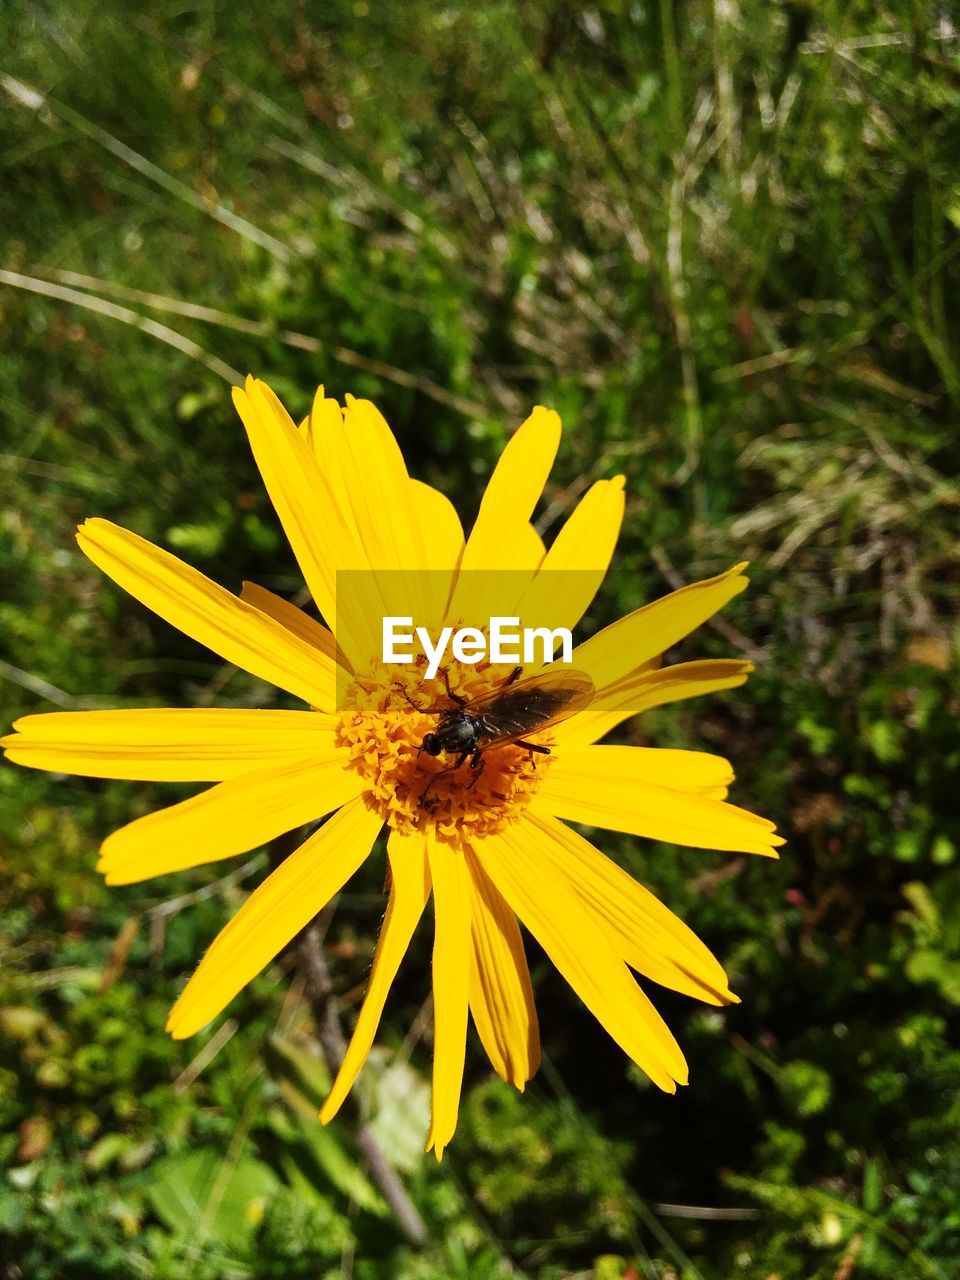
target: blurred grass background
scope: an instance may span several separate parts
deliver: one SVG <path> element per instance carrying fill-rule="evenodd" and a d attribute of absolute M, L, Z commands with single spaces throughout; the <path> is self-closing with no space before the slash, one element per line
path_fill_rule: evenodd
<path fill-rule="evenodd" d="M 424 928 L 398 982 L 360 1100 L 429 1226 L 429 1246 L 408 1247 L 358 1159 L 350 1115 L 323 1131 L 312 1118 L 325 1084 L 302 987 L 287 956 L 256 981 L 212 1032 L 176 1045 L 162 1032 L 166 1011 L 204 947 L 264 869 L 264 858 L 108 892 L 93 871 L 97 843 L 117 824 L 171 799 L 171 789 L 0 770 L 0 1275 L 4 1280 L 105 1277 L 631 1280 L 852 1280 L 960 1275 L 960 864 L 958 860 L 958 281 L 960 62 L 950 5 L 855 0 L 526 3 L 124 4 L 117 0 L 11 0 L 2 12 L 0 349 L 0 718 L 57 707 L 258 703 L 263 692 L 158 622 L 98 575 L 72 541 L 77 520 L 102 514 L 164 544 L 233 589 L 247 576 L 293 596 L 301 587 L 229 403 L 228 380 L 249 370 L 268 378 L 296 415 L 318 384 L 375 398 L 395 427 L 415 474 L 445 488 L 469 519 L 498 449 L 534 401 L 557 407 L 568 430 L 541 522 L 547 537 L 591 477 L 626 471 L 630 504 L 616 568 L 590 621 L 595 626 L 678 584 L 751 558 L 753 586 L 681 655 L 748 655 L 759 667 L 746 690 L 648 714 L 632 739 L 722 750 L 741 775 L 734 797 L 779 820 L 790 841 L 779 865 L 605 836 L 601 842 L 697 929 L 727 964 L 744 1004 L 723 1014 L 656 992 L 690 1059 L 693 1085 L 671 1101 L 646 1086 L 532 946 L 545 1067 L 521 1099 L 470 1050 L 460 1130 L 441 1167 L 422 1155 L 429 1075 L 429 928 Z M 383 901 L 375 865 L 342 896 L 326 941 L 348 1025 L 362 993 Z"/>

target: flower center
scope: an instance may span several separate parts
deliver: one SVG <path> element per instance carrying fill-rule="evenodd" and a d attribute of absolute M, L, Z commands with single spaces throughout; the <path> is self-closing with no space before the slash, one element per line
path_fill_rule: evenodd
<path fill-rule="evenodd" d="M 469 757 L 458 767 L 459 751 L 430 755 L 422 746 L 425 736 L 438 731 L 445 718 L 427 709 L 457 711 L 457 704 L 448 695 L 442 675 L 426 681 L 422 665 L 393 666 L 356 677 L 343 696 L 338 732 L 338 742 L 349 750 L 354 767 L 367 783 L 366 799 L 377 807 L 388 826 L 402 833 L 431 827 L 439 838 L 458 844 L 495 832 L 518 817 L 533 796 L 551 758 L 512 743 L 483 750 L 476 766 Z M 452 692 L 470 702 L 503 684 L 505 670 L 485 664 L 467 667 L 451 663 L 445 668 Z M 550 745 L 543 734 L 529 736 L 526 740 Z"/>

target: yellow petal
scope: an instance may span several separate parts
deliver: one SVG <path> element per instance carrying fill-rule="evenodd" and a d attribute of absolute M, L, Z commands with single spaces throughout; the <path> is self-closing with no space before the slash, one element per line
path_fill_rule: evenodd
<path fill-rule="evenodd" d="M 125 884 L 231 857 L 256 848 L 282 834 L 325 815 L 359 794 L 363 782 L 350 766 L 348 753 L 337 748 L 296 764 L 285 763 L 227 780 L 185 801 L 142 817 L 113 833 L 103 842 L 99 867 L 109 884 Z"/>
<path fill-rule="evenodd" d="M 477 518 L 465 548 L 462 564 L 464 570 L 495 569 L 509 566 L 513 558 L 516 527 L 529 521 L 543 490 L 559 445 L 561 426 L 559 416 L 553 411 L 538 406 L 507 443 L 486 488 Z"/>
<path fill-rule="evenodd" d="M 544 557 L 543 542 L 528 522 L 543 490 L 559 444 L 561 425 L 557 413 L 538 406 L 506 445 L 484 493 L 479 512 L 462 556 L 459 576 L 447 616 L 452 620 L 463 620 L 478 626 L 488 621 L 492 613 L 510 615 Z M 501 574 L 499 596 L 496 590 L 496 574 Z"/>
<path fill-rule="evenodd" d="M 279 518 L 316 604 L 353 666 L 366 664 L 380 639 L 379 618 L 337 614 L 336 574 L 344 570 L 366 570 L 370 567 L 351 529 L 347 526 L 329 480 L 317 463 L 316 455 L 294 425 L 276 396 L 264 383 L 248 378 L 244 389 L 234 388 L 233 399 L 246 429 L 254 457 Z"/>
<path fill-rule="evenodd" d="M 345 447 L 344 470 L 350 499 L 370 565 L 376 570 L 411 570 L 424 568 L 425 549 L 422 543 L 420 522 L 402 453 L 386 421 L 370 401 L 346 396 L 343 437 Z"/>
<path fill-rule="evenodd" d="M 546 553 L 542 539 L 530 523 L 520 523 L 514 528 L 509 562 L 483 569 L 458 572 L 445 621 L 457 625 L 469 625 L 484 629 L 492 616 L 519 616 L 519 604 L 535 579 Z"/>
<path fill-rule="evenodd" d="M 462 853 L 451 845 L 431 837 L 427 845 L 435 908 L 435 936 L 433 956 L 434 1046 L 431 1122 L 426 1151 L 433 1149 L 439 1162 L 456 1128 L 464 1065 L 468 1012 L 470 961 L 470 891 L 469 876 Z"/>
<path fill-rule="evenodd" d="M 366 616 L 375 608 L 377 617 L 377 642 L 379 647 L 379 619 L 385 615 L 414 615 L 420 623 L 427 615 L 428 594 L 423 574 L 427 556 L 416 499 L 401 452 L 386 421 L 371 402 L 348 396 L 344 411 L 322 396 L 322 388 L 314 402 L 308 433 L 321 468 L 327 475 L 345 521 L 353 532 L 372 582 L 341 577 L 337 584 L 340 611 L 345 607 Z"/>
<path fill-rule="evenodd" d="M 470 1009 L 481 1041 L 494 1068 L 501 1077 L 522 1091 L 526 1083 L 537 1071 L 540 1061 L 539 1032 L 530 975 L 516 918 L 484 871 L 475 854 L 468 850 L 465 854 L 469 866 L 472 913 L 472 956 L 470 986 Z"/>
<path fill-rule="evenodd" d="M 331 660 L 256 608 L 242 601 L 169 553 L 133 533 L 100 518 L 87 520 L 78 530 L 77 542 L 88 558 L 132 596 L 182 632 L 248 672 L 320 708 L 332 709 L 335 698 L 334 665 Z"/>
<path fill-rule="evenodd" d="M 717 1006 L 737 1001 L 730 991 L 723 968 L 697 936 L 658 899 L 588 841 L 555 818 L 531 815 L 529 821 L 544 834 L 538 850 L 549 864 L 550 875 L 566 878 L 581 901 L 590 909 L 623 960 L 638 972 L 662 985 Z"/>
<path fill-rule="evenodd" d="M 515 528 L 511 546 L 510 557 L 500 568 L 494 567 L 494 573 L 507 571 L 519 579 L 526 575 L 532 578 L 539 569 L 546 554 L 546 549 L 542 538 L 531 523 L 521 523 Z"/>
<path fill-rule="evenodd" d="M 636 782 L 649 783 L 675 790 L 700 794 L 729 786 L 735 780 L 732 766 L 725 758 L 709 753 L 692 750 L 604 744 L 573 748 L 566 745 L 558 753 L 558 761 L 564 774 L 616 777 L 632 785 Z"/>
<path fill-rule="evenodd" d="M 302 609 L 269 590 L 252 582 L 243 581 L 240 599 L 268 615 L 333 661 L 338 661 L 338 651 L 335 637 L 329 629 L 311 617 Z"/>
<path fill-rule="evenodd" d="M 411 479 L 409 483 L 415 515 L 419 523 L 425 573 L 422 578 L 426 598 L 423 624 L 432 629 L 441 625 L 444 619 L 464 546 L 463 531 L 455 508 L 442 493 L 428 485 Z"/>
<path fill-rule="evenodd" d="M 595 742 L 626 719 L 657 706 L 741 686 L 754 668 L 751 662 L 731 659 L 693 661 L 657 669 L 640 669 L 637 674 L 598 691 L 593 701 L 586 710 L 557 726 L 556 737 L 565 746 L 580 746 Z"/>
<path fill-rule="evenodd" d="M 186 1038 L 206 1025 L 299 933 L 343 886 L 368 856 L 381 826 L 381 818 L 358 798 L 341 809 L 261 883 L 215 939 L 172 1010 L 166 1028 L 177 1039 Z"/>
<path fill-rule="evenodd" d="M 332 496 L 337 504 L 343 519 L 359 546 L 361 539 L 351 500 L 350 489 L 349 458 L 344 437 L 343 409 L 335 399 L 326 397 L 322 384 L 317 390 L 309 415 L 299 429 L 312 448 L 322 472 L 327 478 Z"/>
<path fill-rule="evenodd" d="M 12 762 L 34 768 L 94 777 L 155 781 L 220 781 L 285 761 L 290 763 L 335 750 L 335 717 L 317 712 L 193 708 L 58 712 L 23 717 L 14 723 L 15 733 L 0 740 Z"/>
<path fill-rule="evenodd" d="M 663 1091 L 674 1092 L 676 1083 L 687 1083 L 687 1070 L 683 1056 L 671 1032 L 637 984 L 592 911 L 577 896 L 566 877 L 557 875 L 542 849 L 549 836 L 526 818 L 477 844 L 476 855 L 501 894 L 544 949 L 558 970 L 611 1036 Z"/>
<path fill-rule="evenodd" d="M 343 411 L 337 400 L 326 396 L 324 386 L 320 384 L 315 394 L 310 412 L 298 429 L 314 453 L 334 495 L 338 498 L 345 519 L 352 520 L 352 515 L 346 493 L 346 482 L 339 468 L 340 447 L 333 444 L 342 432 L 343 420 Z"/>
<path fill-rule="evenodd" d="M 634 673 L 651 658 L 664 652 L 708 619 L 748 585 L 748 580 L 741 575 L 746 564 L 741 564 L 716 577 L 684 587 L 624 617 L 592 637 L 574 651 L 573 660 L 575 666 L 590 675 L 598 689 L 603 689 Z"/>
<path fill-rule="evenodd" d="M 658 753 L 632 747 L 591 746 L 568 752 L 560 750 L 546 771 L 531 805 L 531 812 L 550 814 L 579 823 L 637 835 L 676 844 L 776 857 L 773 847 L 784 843 L 771 822 L 737 807 L 684 788 L 684 777 L 696 787 L 704 776 L 702 765 L 680 764 L 677 758 L 695 756 L 699 753 L 667 752 L 668 769 L 677 767 L 677 780 L 672 787 L 649 780 L 650 761 Z M 707 762 L 718 758 L 706 756 Z"/>
<path fill-rule="evenodd" d="M 375 576 L 383 613 L 396 615 L 409 612 L 419 619 L 424 616 L 424 584 L 420 573 L 425 566 L 425 548 L 413 491 L 401 451 L 385 419 L 370 401 L 347 396 L 339 428 L 331 413 L 323 427 L 312 427 L 318 454 L 328 461 L 342 488 L 341 501 L 350 508 L 351 519 L 366 560 Z"/>
<path fill-rule="evenodd" d="M 325 1124 L 334 1118 L 347 1096 L 372 1046 L 388 994 L 401 962 L 408 948 L 430 893 L 431 884 L 424 837 L 420 832 L 407 837 L 391 831 L 388 846 L 392 884 L 386 912 L 375 952 L 367 991 L 345 1056 L 318 1118 Z"/>
<path fill-rule="evenodd" d="M 607 572 L 621 527 L 624 509 L 623 476 L 612 480 L 597 481 L 582 499 L 561 529 L 543 560 L 537 575 L 518 606 L 518 612 L 526 627 L 574 628 L 586 612 Z"/>
<path fill-rule="evenodd" d="M 464 537 L 460 519 L 455 507 L 444 494 L 431 486 L 412 478 L 409 482 L 412 500 L 420 527 L 424 551 L 423 568 L 432 571 L 453 571 L 459 566 L 464 547 Z"/>

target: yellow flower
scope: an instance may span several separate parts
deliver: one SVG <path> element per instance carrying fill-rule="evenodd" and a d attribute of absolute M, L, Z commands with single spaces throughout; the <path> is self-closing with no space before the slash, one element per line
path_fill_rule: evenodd
<path fill-rule="evenodd" d="M 308 419 L 299 429 L 264 383 L 250 379 L 234 396 L 263 479 L 326 627 L 265 589 L 246 582 L 238 598 L 160 548 L 103 519 L 89 519 L 78 531 L 79 546 L 100 569 L 158 615 L 225 659 L 302 701 L 306 710 L 199 709 L 94 711 L 27 716 L 1 741 L 12 761 L 29 767 L 132 780 L 212 782 L 214 787 L 117 830 L 102 845 L 99 867 L 110 884 L 127 884 L 244 853 L 304 824 L 328 819 L 256 889 L 214 941 L 171 1012 L 168 1029 L 179 1039 L 204 1028 L 334 896 L 367 857 L 385 823 L 391 888 L 367 991 L 346 1056 L 320 1116 L 326 1123 L 336 1114 L 369 1052 L 392 981 L 431 894 L 435 912 L 433 1106 L 428 1147 L 440 1158 L 456 1127 L 469 1013 L 497 1073 L 521 1089 L 538 1068 L 540 1039 L 518 917 L 612 1037 L 662 1090 L 687 1080 L 686 1062 L 672 1035 L 630 972 L 717 1006 L 734 1001 L 722 967 L 692 931 L 564 820 L 686 845 L 774 856 L 774 825 L 724 801 L 733 773 L 725 759 L 699 752 L 595 744 L 614 726 L 649 707 L 743 684 L 751 664 L 729 659 L 659 666 L 660 656 L 744 589 L 743 565 L 680 590 L 618 621 L 576 648 L 573 666 L 591 676 L 597 691 L 589 707 L 549 730 L 549 757 L 512 744 L 487 752 L 483 770 L 455 769 L 418 749 L 436 720 L 417 708 L 444 696 L 442 681 L 424 682 L 422 666 L 382 670 L 376 600 L 337 590 L 337 572 L 366 572 L 384 602 L 395 597 L 394 582 L 440 584 L 446 618 L 476 617 L 479 600 L 466 598 L 484 569 L 510 575 L 513 610 L 575 627 L 608 568 L 623 514 L 623 478 L 595 482 L 546 551 L 530 520 L 559 445 L 558 415 L 538 407 L 510 440 L 491 478 L 469 538 L 445 496 L 409 476 L 391 430 L 372 404 L 348 397 L 345 409 L 319 391 Z M 481 664 L 446 668 L 453 688 L 469 698 L 493 683 L 497 669 Z M 566 572 L 572 585 L 559 602 L 549 584 Z"/>

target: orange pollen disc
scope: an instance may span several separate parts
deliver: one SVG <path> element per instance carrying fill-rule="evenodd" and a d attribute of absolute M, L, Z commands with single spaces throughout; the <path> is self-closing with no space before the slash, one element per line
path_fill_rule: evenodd
<path fill-rule="evenodd" d="M 368 784 L 365 796 L 392 829 L 405 833 L 430 827 L 439 838 L 456 844 L 494 833 L 518 818 L 534 794 L 552 758 L 509 744 L 483 751 L 481 767 L 472 768 L 469 760 L 456 769 L 456 754 L 432 756 L 420 749 L 425 735 L 436 730 L 440 717 L 415 708 L 408 698 L 420 708 L 454 708 L 440 676 L 425 681 L 422 666 L 407 664 L 356 677 L 342 697 L 337 741 L 350 751 L 353 766 Z M 468 667 L 451 663 L 447 667 L 451 690 L 470 701 L 503 683 L 505 671 L 485 664 Z M 527 740 L 550 746 L 549 735 L 531 735 Z"/>

